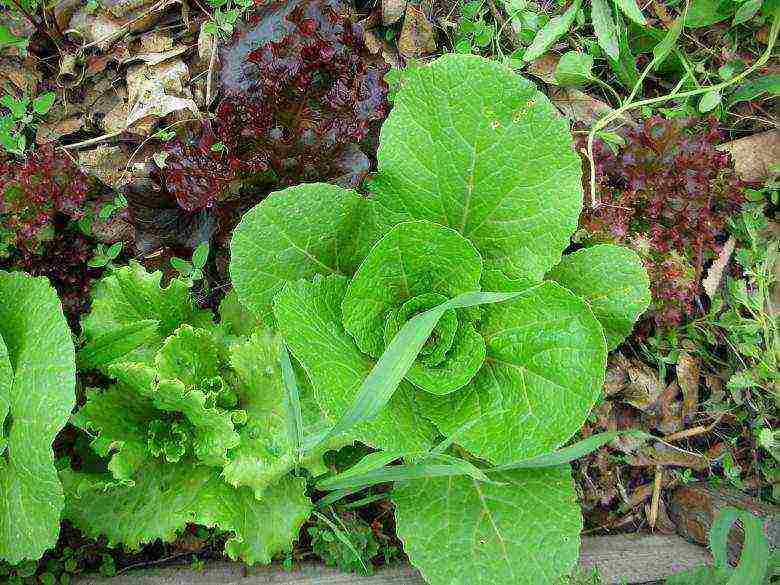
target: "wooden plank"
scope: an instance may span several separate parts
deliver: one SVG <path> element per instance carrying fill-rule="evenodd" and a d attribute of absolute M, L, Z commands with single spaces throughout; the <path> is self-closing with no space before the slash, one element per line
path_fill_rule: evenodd
<path fill-rule="evenodd" d="M 109 579 L 87 576 L 75 581 L 80 585 L 425 585 L 418 572 L 409 566 L 401 565 L 387 568 L 370 577 L 348 575 L 314 564 L 305 564 L 288 573 L 277 566 L 250 568 L 239 563 L 215 562 L 207 565 L 204 571 L 198 572 L 185 565 L 146 569 L 128 573 Z M 690 543 L 677 536 L 629 535 L 583 538 L 580 565 L 586 571 L 599 570 L 605 584 L 658 582 L 676 572 L 711 562 L 706 549 Z"/>

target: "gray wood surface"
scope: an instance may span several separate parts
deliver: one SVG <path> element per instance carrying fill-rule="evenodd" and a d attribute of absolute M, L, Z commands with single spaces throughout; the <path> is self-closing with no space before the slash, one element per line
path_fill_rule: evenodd
<path fill-rule="evenodd" d="M 194 571 L 186 565 L 144 569 L 120 575 L 111 579 L 95 577 L 83 577 L 76 582 L 80 585 L 371 585 L 426 585 L 414 569 L 404 565 L 387 568 L 370 577 L 348 575 L 314 564 L 305 564 L 288 573 L 277 566 L 250 568 L 238 563 L 219 562 L 210 564 L 201 572 Z M 689 543 L 678 536 L 620 535 L 614 536 L 583 538 L 580 565 L 587 572 L 597 567 L 605 583 L 645 583 L 659 581 L 681 570 L 709 563 L 710 557 L 704 548 Z"/>

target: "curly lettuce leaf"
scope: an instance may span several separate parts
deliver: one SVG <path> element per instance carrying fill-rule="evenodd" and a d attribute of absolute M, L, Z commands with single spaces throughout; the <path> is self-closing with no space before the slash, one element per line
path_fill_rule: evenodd
<path fill-rule="evenodd" d="M 110 459 L 108 467 L 116 480 L 131 483 L 133 475 L 149 456 L 148 449 L 148 425 L 158 417 L 157 410 L 150 399 L 136 393 L 131 387 L 118 383 L 103 391 L 96 389 L 87 389 L 86 402 L 71 418 L 71 423 L 94 437 L 90 445 L 98 456 Z"/>
<path fill-rule="evenodd" d="M 130 265 L 118 269 L 98 282 L 93 294 L 92 310 L 81 322 L 87 347 L 97 346 L 99 341 L 125 328 L 134 326 L 139 321 L 157 320 L 157 337 L 151 340 L 150 336 L 139 337 L 135 349 L 123 347 L 124 354 L 113 358 L 128 361 L 151 363 L 160 343 L 181 325 L 186 323 L 197 326 L 208 326 L 212 323 L 211 313 L 197 308 L 190 298 L 190 292 L 186 283 L 178 279 L 172 280 L 166 289 L 161 286 L 162 272 L 148 273 L 141 264 L 131 260 Z"/>
<path fill-rule="evenodd" d="M 187 388 L 201 388 L 204 383 L 219 376 L 219 350 L 212 338 L 212 332 L 201 329 L 197 329 L 184 324 L 165 340 L 155 357 L 155 363 L 159 379 L 173 379 L 180 380 Z"/>
<path fill-rule="evenodd" d="M 222 480 L 218 469 L 196 465 L 191 460 L 174 464 L 151 460 L 138 470 L 132 486 L 111 486 L 110 479 L 100 475 L 80 473 L 69 470 L 60 473 L 67 496 L 65 515 L 75 526 L 90 537 L 107 536 L 109 546 L 123 544 L 133 550 L 155 540 L 172 541 L 188 523 L 217 526 L 234 534 L 226 544 L 226 552 L 232 559 L 241 559 L 248 563 L 269 563 L 273 556 L 290 550 L 301 526 L 309 516 L 312 506 L 305 493 L 305 480 L 288 476 L 268 488 L 263 499 L 258 500 L 250 489 L 234 489 Z"/>
<path fill-rule="evenodd" d="M 426 416 L 432 420 L 442 433 L 449 436 L 474 419 L 480 417 L 480 421 L 458 436 L 457 442 L 478 457 L 496 464 L 504 464 L 549 452 L 563 444 L 580 428 L 599 395 L 603 384 L 607 355 L 603 331 L 585 301 L 555 283 L 545 282 L 513 300 L 484 306 L 480 330 L 487 347 L 486 364 L 468 386 L 448 396 L 433 396 L 418 392 L 416 399 Z"/>
<path fill-rule="evenodd" d="M 300 281 L 287 284 L 274 300 L 274 314 L 281 333 L 294 357 L 300 362 L 313 386 L 316 400 L 331 420 L 338 420 L 350 407 L 364 380 L 374 366 L 374 361 L 360 352 L 352 337 L 344 329 L 341 319 L 341 305 L 349 282 L 343 277 L 333 275 L 325 278 L 317 277 L 312 282 Z M 420 414 L 414 399 L 415 389 L 407 382 L 403 382 L 388 403 L 373 420 L 358 425 L 354 430 L 355 438 L 369 445 L 388 450 L 420 451 L 428 448 L 433 437 L 433 428 Z"/>
<path fill-rule="evenodd" d="M 22 273 L 8 273 L 0 271 L 0 413 L 4 414 L 3 425 L 8 431 L 0 460 L 0 557 L 13 564 L 29 559 L 38 559 L 46 549 L 54 545 L 59 534 L 60 514 L 64 504 L 63 493 L 54 464 L 52 443 L 59 430 L 64 427 L 75 403 L 75 357 L 71 334 L 55 291 L 45 278 L 34 278 Z"/>
<path fill-rule="evenodd" d="M 428 66 L 409 70 L 395 99 L 393 110 L 381 129 L 377 174 L 370 186 L 380 215 L 399 216 L 404 220 L 427 220 L 457 230 L 477 247 L 487 268 L 501 269 L 512 277 L 523 276 L 538 281 L 558 262 L 576 227 L 582 203 L 581 162 L 574 151 L 567 121 L 560 117 L 547 98 L 529 82 L 504 65 L 474 55 L 445 55 Z"/>
<path fill-rule="evenodd" d="M 569 466 L 522 470 L 490 474 L 495 483 L 483 483 L 467 476 L 458 476 L 409 481 L 397 484 L 391 494 L 396 507 L 397 532 L 411 561 L 421 572 L 429 585 L 534 585 L 538 583 L 555 583 L 572 569 L 577 561 L 582 520 Z"/>
<path fill-rule="evenodd" d="M 241 303 L 259 318 L 264 318 L 270 311 L 274 295 L 281 290 L 286 282 L 321 275 L 339 274 L 351 275 L 378 236 L 378 229 L 371 219 L 370 202 L 353 191 L 326 184 L 316 183 L 293 187 L 271 194 L 261 203 L 245 214 L 233 233 L 230 275 Z"/>
<path fill-rule="evenodd" d="M 231 347 L 231 364 L 239 381 L 236 387 L 240 406 L 247 414 L 247 421 L 240 431 L 240 444 L 229 453 L 229 461 L 223 471 L 224 480 L 236 487 L 246 486 L 253 490 L 257 498 L 264 498 L 267 487 L 298 466 L 308 468 L 314 476 L 325 471 L 322 455 L 327 448 L 337 448 L 344 443 L 327 443 L 298 462 L 288 433 L 289 415 L 285 406 L 286 392 L 283 382 L 280 362 L 281 340 L 279 336 L 267 331 L 258 331 L 244 342 Z M 305 383 L 305 374 L 301 373 L 298 377 L 301 394 L 300 399 L 305 431 L 315 433 L 328 427 L 330 422 L 313 399 L 313 390 Z"/>
<path fill-rule="evenodd" d="M 586 248 L 565 256 L 561 262 L 551 270 L 547 277 L 559 283 L 588 302 L 594 314 L 603 327 L 607 342 L 608 351 L 614 349 L 627 338 L 639 316 L 648 308 L 650 301 L 649 278 L 638 255 L 630 249 L 619 246 L 604 244 Z"/>

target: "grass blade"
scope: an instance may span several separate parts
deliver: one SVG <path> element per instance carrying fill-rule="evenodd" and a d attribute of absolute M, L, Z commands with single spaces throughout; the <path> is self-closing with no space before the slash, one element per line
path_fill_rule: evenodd
<path fill-rule="evenodd" d="M 652 438 L 650 435 L 641 431 L 630 430 L 628 431 L 618 431 L 606 432 L 594 435 L 576 443 L 553 452 L 524 460 L 503 465 L 493 468 L 489 471 L 500 471 L 525 468 L 535 468 L 556 466 L 568 463 L 592 452 L 604 445 L 621 436 L 633 436 L 639 438 Z"/>
<path fill-rule="evenodd" d="M 296 454 L 296 459 L 301 455 L 303 444 L 303 424 L 299 388 L 295 374 L 286 345 L 282 344 L 280 359 L 283 381 L 286 390 L 285 397 L 285 406 L 288 422 L 288 438 Z"/>
<path fill-rule="evenodd" d="M 87 343 L 77 354 L 76 360 L 78 369 L 83 370 L 95 369 L 111 362 L 154 340 L 158 337 L 159 320 L 140 320 L 110 331 L 99 336 Z"/>
<path fill-rule="evenodd" d="M 467 475 L 479 481 L 493 483 L 482 471 L 469 462 L 455 457 L 439 455 L 431 460 L 420 463 L 389 466 L 359 474 L 340 474 L 318 482 L 316 488 L 322 490 L 349 490 L 362 488 L 389 482 L 452 476 Z M 440 461 L 443 463 L 433 462 L 428 461 Z"/>

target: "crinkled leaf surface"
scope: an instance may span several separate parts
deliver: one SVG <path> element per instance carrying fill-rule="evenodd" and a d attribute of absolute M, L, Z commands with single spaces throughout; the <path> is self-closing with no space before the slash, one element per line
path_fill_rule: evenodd
<path fill-rule="evenodd" d="M 393 490 L 398 534 L 411 561 L 421 572 L 429 585 L 529 585 L 557 583 L 559 578 L 569 572 L 577 562 L 582 521 L 569 466 L 515 471 L 491 474 L 491 478 L 504 485 L 483 483 L 466 476 L 409 481 L 397 484 Z"/>
<path fill-rule="evenodd" d="M 133 261 L 129 265 L 114 271 L 111 275 L 101 279 L 94 292 L 92 310 L 82 322 L 83 333 L 88 344 L 102 335 L 111 333 L 142 320 L 158 320 L 158 344 L 146 343 L 126 356 L 119 358 L 127 361 L 151 361 L 159 344 L 183 323 L 206 326 L 212 322 L 210 312 L 199 310 L 190 299 L 190 292 L 186 283 L 178 279 L 173 279 L 167 288 L 161 288 L 162 272 L 147 273 L 143 266 Z"/>
<path fill-rule="evenodd" d="M 649 279 L 641 260 L 637 254 L 625 247 L 610 245 L 598 245 L 580 250 L 567 256 L 548 274 L 548 278 L 561 284 L 588 302 L 594 314 L 603 327 L 607 342 L 608 351 L 614 349 L 630 334 L 637 319 L 647 308 L 650 302 Z"/>
<path fill-rule="evenodd" d="M 511 276 L 524 276 L 538 280 L 558 261 L 576 226 L 582 203 L 581 162 L 574 152 L 568 126 L 547 99 L 531 83 L 499 63 L 470 55 L 446 55 L 426 67 L 417 68 L 405 75 L 392 112 L 382 128 L 378 154 L 379 170 L 371 187 L 382 214 L 431 221 L 455 229 L 472 242 L 480 252 L 487 268 L 500 268 Z"/>
<path fill-rule="evenodd" d="M 240 558 L 248 563 L 269 563 L 273 555 L 290 550 L 300 527 L 309 516 L 312 506 L 305 494 L 305 480 L 289 476 L 268 488 L 262 501 L 257 499 L 249 488 L 235 489 L 222 480 L 218 469 L 196 465 L 191 460 L 173 464 L 151 460 L 136 474 L 134 487 L 121 486 L 106 489 L 106 477 L 68 471 L 60 472 L 67 496 L 65 516 L 87 535 L 94 537 L 105 534 L 110 545 L 123 544 L 133 549 L 157 539 L 172 541 L 178 531 L 188 523 L 218 526 L 235 534 L 226 544 L 226 552 L 233 558 Z"/>
<path fill-rule="evenodd" d="M 585 302 L 557 284 L 546 281 L 515 300 L 484 306 L 480 331 L 488 347 L 485 365 L 467 387 L 446 396 L 432 396 L 418 392 L 416 399 L 425 413 L 445 435 L 450 435 L 475 418 L 484 417 L 460 436 L 457 442 L 479 457 L 497 464 L 504 464 L 549 452 L 565 443 L 581 426 L 599 395 L 603 383 L 606 360 L 606 348 L 602 328 Z"/>
<path fill-rule="evenodd" d="M 210 332 L 202 329 L 196 329 L 185 324 L 176 330 L 174 334 L 167 338 L 154 358 L 159 379 L 178 379 L 187 387 L 200 387 L 206 381 L 219 375 L 219 352 Z"/>
<path fill-rule="evenodd" d="M 10 424 L 5 455 L 0 458 L 0 557 L 13 564 L 26 559 L 35 559 L 56 542 L 63 503 L 63 492 L 55 470 L 52 443 L 56 435 L 65 424 L 75 403 L 75 357 L 71 335 L 55 291 L 44 278 L 33 278 L 21 273 L 0 272 L 0 334 L 8 353 L 0 349 L 0 413 L 7 409 L 5 425 Z M 9 385 L 8 365 L 13 371 L 13 379 Z"/>
<path fill-rule="evenodd" d="M 337 448 L 341 444 L 328 444 L 297 463 L 288 435 L 288 414 L 285 405 L 285 389 L 282 379 L 280 360 L 281 340 L 278 336 L 267 331 L 258 331 L 244 342 L 231 348 L 231 363 L 239 382 L 236 388 L 240 407 L 247 412 L 247 423 L 240 430 L 240 444 L 229 453 L 229 463 L 224 467 L 223 478 L 234 487 L 249 486 L 259 498 L 263 498 L 267 487 L 293 469 L 297 464 L 310 469 L 315 474 L 325 471 L 321 456 L 326 448 Z M 315 433 L 328 427 L 328 420 L 314 400 L 312 388 L 306 384 L 305 374 L 300 372 L 298 379 L 301 394 L 300 401 L 306 433 Z"/>
<path fill-rule="evenodd" d="M 147 432 L 149 424 L 158 417 L 157 411 L 151 400 L 135 392 L 133 388 L 119 382 L 104 391 L 93 389 L 87 390 L 86 403 L 71 418 L 71 423 L 95 436 L 90 445 L 100 457 L 110 457 L 109 469 L 118 481 L 132 481 L 132 476 L 148 457 Z"/>
<path fill-rule="evenodd" d="M 341 319 L 341 304 L 346 292 L 347 282 L 345 278 L 334 275 L 325 278 L 316 277 L 313 282 L 300 281 L 287 284 L 274 301 L 274 313 L 281 333 L 294 357 L 300 362 L 313 386 L 316 399 L 331 420 L 336 420 L 348 410 L 364 380 L 375 363 L 359 351 L 353 339 L 344 329 Z M 433 428 L 420 414 L 413 398 L 415 390 L 408 382 L 402 382 L 388 404 L 375 418 L 356 427 L 354 437 L 367 444 L 388 450 L 424 451 L 430 444 Z"/>
<path fill-rule="evenodd" d="M 274 295 L 289 281 L 321 275 L 338 274 L 351 275 L 378 237 L 371 221 L 370 202 L 355 192 L 331 185 L 319 183 L 296 186 L 272 194 L 246 214 L 234 232 L 231 247 L 232 252 L 230 274 L 241 303 L 260 318 L 269 312 Z"/>
<path fill-rule="evenodd" d="M 389 313 L 409 299 L 427 293 L 438 293 L 448 299 L 464 292 L 478 290 L 482 269 L 481 257 L 473 245 L 456 231 L 427 221 L 403 222 L 388 232 L 371 250 L 349 283 L 342 305 L 344 328 L 352 335 L 361 351 L 378 359 L 384 349 L 384 328 Z"/>

